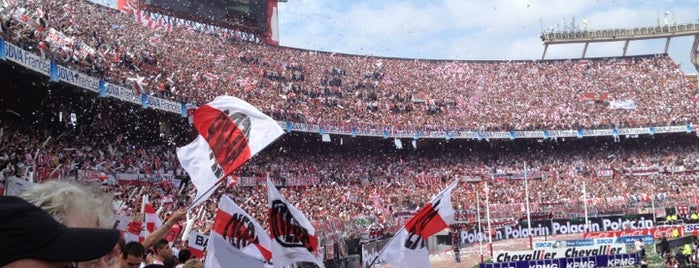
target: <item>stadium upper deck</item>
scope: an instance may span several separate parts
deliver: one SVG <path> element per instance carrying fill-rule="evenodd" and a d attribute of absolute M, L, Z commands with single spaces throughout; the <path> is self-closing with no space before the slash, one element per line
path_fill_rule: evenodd
<path fill-rule="evenodd" d="M 680 125 L 697 122 L 695 107 L 696 90 L 668 55 L 652 55 L 631 57 L 577 60 L 475 62 L 471 61 L 440 61 L 380 58 L 369 56 L 342 55 L 247 43 L 224 34 L 200 33 L 187 28 L 175 27 L 168 32 L 168 27 L 149 28 L 129 15 L 84 1 L 63 2 L 38 0 L 17 5 L 8 4 L 2 11 L 3 37 L 8 41 L 57 61 L 112 82 L 131 85 L 141 91 L 199 104 L 212 100 L 217 95 L 236 95 L 259 107 L 279 120 L 310 123 L 328 126 L 381 126 L 385 128 L 416 130 L 523 130 L 596 128 Z"/>

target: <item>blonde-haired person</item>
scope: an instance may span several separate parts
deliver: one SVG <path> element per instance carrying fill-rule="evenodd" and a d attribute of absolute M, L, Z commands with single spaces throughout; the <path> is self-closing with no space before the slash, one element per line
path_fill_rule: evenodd
<path fill-rule="evenodd" d="M 34 185 L 20 193 L 20 197 L 42 208 L 60 222 L 69 226 L 76 227 L 83 227 L 92 228 L 96 227 L 112 229 L 115 219 L 115 210 L 113 206 L 113 198 L 108 194 L 97 187 L 72 181 L 65 181 L 51 180 L 44 183 Z"/>
<path fill-rule="evenodd" d="M 36 184 L 20 193 L 20 197 L 41 208 L 49 214 L 59 222 L 69 227 L 94 228 L 98 228 L 113 229 L 115 217 L 115 210 L 113 206 L 113 198 L 97 187 L 77 182 L 52 180 L 41 184 Z M 101 258 L 90 261 L 82 262 L 78 263 L 78 267 L 110 267 L 120 254 L 120 249 L 117 244 L 114 248 L 113 252 Z"/>
<path fill-rule="evenodd" d="M 199 260 L 195 259 L 189 259 L 191 260 L 187 260 L 184 265 L 183 268 L 204 268 L 204 264 Z"/>

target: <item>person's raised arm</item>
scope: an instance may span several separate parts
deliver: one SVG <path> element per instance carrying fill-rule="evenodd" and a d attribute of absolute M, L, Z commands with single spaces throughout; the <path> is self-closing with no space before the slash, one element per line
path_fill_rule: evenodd
<path fill-rule="evenodd" d="M 177 222 L 181 220 L 186 219 L 186 209 L 177 209 L 172 215 L 163 225 L 150 234 L 143 240 L 142 245 L 147 249 L 153 246 L 158 240 L 162 239 L 165 235 Z"/>

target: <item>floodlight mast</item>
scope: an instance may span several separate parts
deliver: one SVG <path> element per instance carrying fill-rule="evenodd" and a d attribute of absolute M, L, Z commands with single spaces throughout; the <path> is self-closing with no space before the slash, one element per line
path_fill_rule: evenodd
<path fill-rule="evenodd" d="M 699 72 L 699 55 L 697 50 L 699 50 L 699 23 L 690 23 L 688 24 L 678 24 L 658 26 L 617 29 L 591 30 L 583 29 L 584 30 L 575 29 L 567 31 L 543 31 L 540 37 L 544 46 L 544 50 L 541 59 L 545 59 L 547 50 L 549 45 L 558 44 L 585 43 L 581 58 L 585 58 L 587 49 L 590 43 L 608 42 L 625 42 L 622 56 L 626 56 L 629 43 L 632 41 L 666 38 L 664 53 L 667 53 L 671 37 L 694 36 L 694 41 L 691 50 L 691 62 Z"/>

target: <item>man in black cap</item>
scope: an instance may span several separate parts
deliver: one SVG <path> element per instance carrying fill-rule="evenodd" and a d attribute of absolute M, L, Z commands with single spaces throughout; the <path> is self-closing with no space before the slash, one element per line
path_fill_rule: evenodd
<path fill-rule="evenodd" d="M 91 260 L 105 256 L 112 251 L 119 238 L 119 231 L 110 229 L 82 228 L 69 228 L 58 222 L 51 216 L 39 208 L 18 197 L 10 196 L 1 196 L 0 201 L 0 267 L 8 268 L 21 267 L 56 267 L 60 268 L 73 267 L 76 262 Z"/>

